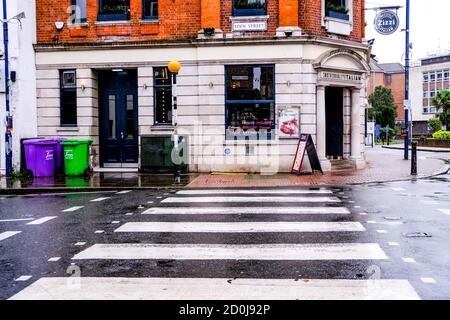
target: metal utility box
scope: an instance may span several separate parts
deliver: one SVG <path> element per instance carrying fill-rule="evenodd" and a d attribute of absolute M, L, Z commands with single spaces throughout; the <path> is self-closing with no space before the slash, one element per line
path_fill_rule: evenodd
<path fill-rule="evenodd" d="M 171 153 L 174 146 L 171 135 L 148 135 L 144 136 L 141 136 L 141 151 L 140 172 L 149 173 L 174 173 L 174 165 L 171 157 Z M 188 159 L 188 138 L 185 136 L 179 136 L 180 156 L 185 159 Z M 186 163 L 181 163 L 181 169 L 182 173 L 188 173 L 188 167 Z"/>

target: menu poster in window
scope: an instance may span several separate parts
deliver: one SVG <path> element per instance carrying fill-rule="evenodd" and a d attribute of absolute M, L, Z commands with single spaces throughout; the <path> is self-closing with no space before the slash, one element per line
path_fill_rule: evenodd
<path fill-rule="evenodd" d="M 278 134 L 280 138 L 298 138 L 300 133 L 299 118 L 299 108 L 280 108 L 278 111 Z"/>
<path fill-rule="evenodd" d="M 301 168 L 303 163 L 305 152 L 307 152 L 311 167 L 314 173 L 315 170 L 320 171 L 323 175 L 323 173 L 316 149 L 312 139 L 311 135 L 307 134 L 301 134 L 300 137 L 294 161 L 292 168 L 291 173 L 295 173 L 300 176 Z"/>

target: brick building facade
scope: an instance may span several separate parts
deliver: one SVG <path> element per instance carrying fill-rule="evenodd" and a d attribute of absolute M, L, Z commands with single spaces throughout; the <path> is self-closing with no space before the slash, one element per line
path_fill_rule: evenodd
<path fill-rule="evenodd" d="M 373 61 L 369 80 L 368 93 L 369 97 L 374 91 L 377 86 L 383 86 L 391 90 L 394 99 L 394 103 L 397 108 L 397 115 L 396 120 L 399 124 L 404 123 L 405 115 L 404 109 L 405 85 L 405 71 L 404 66 L 399 63 L 395 63 L 379 64 Z"/>
<path fill-rule="evenodd" d="M 172 128 L 172 80 L 165 67 L 170 60 L 177 59 L 183 66 L 177 77 L 178 125 L 180 135 L 186 138 L 184 146 L 189 170 L 203 172 L 220 171 L 273 172 L 290 171 L 297 147 L 299 132 L 311 134 L 317 146 L 319 157 L 325 170 L 330 169 L 330 158 L 352 159 L 358 166 L 364 166 L 364 110 L 366 106 L 369 48 L 364 38 L 364 0 L 359 0 L 157 0 L 37 0 L 37 38 L 36 53 L 38 100 L 38 134 L 44 136 L 83 137 L 95 140 L 91 151 L 91 165 L 98 170 L 107 167 L 158 170 L 170 167 L 167 160 Z"/>

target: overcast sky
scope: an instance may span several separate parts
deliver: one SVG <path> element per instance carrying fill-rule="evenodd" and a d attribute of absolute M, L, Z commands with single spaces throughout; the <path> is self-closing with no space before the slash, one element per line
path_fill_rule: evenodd
<path fill-rule="evenodd" d="M 411 41 L 413 45 L 412 59 L 415 61 L 426 56 L 429 52 L 446 49 L 450 49 L 450 1 L 446 0 L 411 0 L 411 18 L 410 23 Z M 389 36 L 382 36 L 375 31 L 373 23 L 376 11 L 366 10 L 366 38 L 371 39 L 375 38 L 373 53 L 376 54 L 381 63 L 396 62 L 404 62 L 403 54 L 405 49 L 405 33 L 400 31 L 405 25 L 405 8 L 399 9 L 399 16 L 401 24 L 399 31 Z M 406 0 L 366 0 L 366 8 L 370 8 L 384 6 L 406 5 Z"/>

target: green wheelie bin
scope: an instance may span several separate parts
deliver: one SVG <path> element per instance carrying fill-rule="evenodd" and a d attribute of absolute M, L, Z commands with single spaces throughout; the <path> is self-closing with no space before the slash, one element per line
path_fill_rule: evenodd
<path fill-rule="evenodd" d="M 77 140 L 73 139 L 71 140 L 67 140 L 60 142 L 64 150 L 64 162 L 65 174 L 68 176 L 77 176 L 84 175 L 89 166 L 89 148 L 93 141 L 91 140 L 83 139 Z"/>

